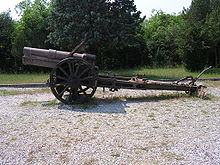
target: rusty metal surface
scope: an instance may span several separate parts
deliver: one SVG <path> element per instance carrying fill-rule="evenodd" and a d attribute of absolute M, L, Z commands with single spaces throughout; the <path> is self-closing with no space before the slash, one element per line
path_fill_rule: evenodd
<path fill-rule="evenodd" d="M 144 79 L 135 78 L 111 76 L 103 75 L 99 75 L 98 80 L 98 87 L 103 87 L 107 88 L 114 89 L 113 91 L 117 91 L 117 90 L 122 88 L 125 89 L 134 89 L 149 90 L 147 89 L 156 90 L 169 90 L 184 91 L 188 91 L 195 92 L 196 91 L 198 87 L 195 85 L 191 85 L 190 82 L 186 83 L 167 82 L 157 81 L 150 80 Z"/>
<path fill-rule="evenodd" d="M 69 54 L 72 52 L 60 51 L 50 49 L 48 50 L 44 49 L 32 48 L 28 47 L 24 47 L 22 61 L 24 65 L 32 65 L 39 66 L 43 67 L 52 68 L 56 67 L 56 63 L 57 64 L 62 60 L 71 56 L 72 57 L 85 59 L 88 62 L 94 65 L 95 63 L 96 56 L 91 54 L 85 53 L 81 54 L 79 53 Z"/>

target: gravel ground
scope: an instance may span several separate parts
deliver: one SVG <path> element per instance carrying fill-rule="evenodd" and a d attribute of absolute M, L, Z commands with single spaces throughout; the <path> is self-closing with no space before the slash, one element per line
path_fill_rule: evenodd
<path fill-rule="evenodd" d="M 189 97 L 180 93 L 174 92 L 123 90 L 113 93 L 107 92 L 103 93 L 100 89 L 96 94 L 97 99 L 93 100 L 91 104 L 83 105 L 69 106 L 58 103 L 54 104 L 50 104 L 42 101 L 49 101 L 54 100 L 54 96 L 50 93 L 31 95 L 0 96 L 0 164 L 16 164 L 20 165 L 25 164 L 59 164 L 88 165 L 92 164 L 109 165 L 117 164 L 122 165 L 149 165 L 153 164 L 194 165 L 215 165 L 220 164 L 220 89 L 216 88 L 208 88 L 209 99 L 205 100 L 196 98 Z M 26 105 L 22 105 L 25 101 Z"/>

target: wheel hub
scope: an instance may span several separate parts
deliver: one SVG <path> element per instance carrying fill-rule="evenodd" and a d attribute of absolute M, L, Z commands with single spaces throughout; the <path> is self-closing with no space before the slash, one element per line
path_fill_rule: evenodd
<path fill-rule="evenodd" d="M 72 88 L 72 89 L 76 89 L 79 88 L 81 83 L 79 78 L 74 76 L 73 77 L 69 77 L 67 81 L 68 86 Z"/>

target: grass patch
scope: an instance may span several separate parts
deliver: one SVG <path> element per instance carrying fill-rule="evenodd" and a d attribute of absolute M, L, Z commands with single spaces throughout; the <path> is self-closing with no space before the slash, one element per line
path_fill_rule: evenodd
<path fill-rule="evenodd" d="M 54 107 L 58 105 L 58 100 L 54 99 L 55 100 L 42 102 L 43 106 L 52 107 Z"/>
<path fill-rule="evenodd" d="M 190 72 L 186 71 L 183 67 L 161 67 L 157 68 L 141 67 L 142 68 L 127 69 L 113 70 L 112 73 L 123 76 L 129 76 L 144 75 L 144 77 L 150 79 L 154 80 L 163 79 L 176 79 L 183 78 L 183 77 L 191 75 L 191 76 L 195 77 L 200 73 L 198 72 Z M 212 69 L 204 74 L 201 78 L 207 78 L 220 77 L 220 68 L 215 68 L 217 69 Z"/>
<path fill-rule="evenodd" d="M 7 90 L 0 90 L 0 96 L 5 96 L 18 95 L 27 94 L 31 95 L 45 93 L 50 93 L 51 92 L 50 89 L 46 88 L 45 89 L 41 89 L 26 91 L 21 91 Z"/>
<path fill-rule="evenodd" d="M 140 150 L 147 151 L 147 152 L 154 148 L 156 148 L 156 146 L 155 145 L 151 145 L 146 147 L 141 147 Z"/>
<path fill-rule="evenodd" d="M 22 106 L 35 105 L 41 102 L 35 101 L 26 101 L 24 102 L 23 102 L 19 105 Z"/>
<path fill-rule="evenodd" d="M 219 99 L 219 97 L 209 94 L 207 94 L 201 99 L 206 100 L 215 101 Z"/>
<path fill-rule="evenodd" d="M 178 161 L 184 160 L 184 155 L 182 154 L 177 154 L 170 152 L 163 152 L 162 154 L 164 157 L 169 159 L 170 160 L 174 160 L 172 159 L 180 160 Z"/>
<path fill-rule="evenodd" d="M 110 156 L 115 157 L 120 157 L 120 154 L 113 154 Z"/>
<path fill-rule="evenodd" d="M 0 74 L 0 84 L 14 84 L 31 83 L 46 83 L 49 77 L 49 74 L 32 73 L 30 74 Z"/>
<path fill-rule="evenodd" d="M 95 164 L 98 160 L 94 158 L 92 158 L 87 160 L 83 163 L 81 164 L 83 165 L 90 165 Z"/>
<path fill-rule="evenodd" d="M 20 104 L 20 106 L 30 106 L 28 105 L 36 106 L 38 104 L 43 104 L 43 106 L 49 107 L 53 107 L 57 105 L 58 105 L 58 103 L 56 99 L 55 100 L 47 101 L 26 101 Z"/>
<path fill-rule="evenodd" d="M 23 94 L 23 92 L 19 91 L 14 91 L 4 90 L 0 90 L 0 96 L 4 96 L 17 95 Z"/>
<path fill-rule="evenodd" d="M 126 69 L 113 70 L 112 73 L 123 76 L 129 76 L 146 75 L 143 77 L 154 80 L 163 79 L 176 79 L 183 78 L 183 77 L 191 75 L 191 76 L 195 77 L 200 73 L 196 72 L 189 72 L 184 69 L 184 67 L 181 66 L 177 67 L 150 67 L 142 67 L 138 68 Z M 46 74 L 40 73 L 32 73 L 30 74 L 0 74 L 0 84 L 10 84 L 31 83 L 46 83 L 49 77 L 49 73 L 44 73 Z M 204 74 L 201 78 L 207 78 L 220 77 L 220 68 L 214 68 L 216 69 L 212 69 Z"/>

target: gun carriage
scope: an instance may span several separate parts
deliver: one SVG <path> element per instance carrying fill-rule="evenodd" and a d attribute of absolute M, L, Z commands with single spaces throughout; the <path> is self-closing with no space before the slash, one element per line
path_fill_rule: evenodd
<path fill-rule="evenodd" d="M 97 88 L 98 87 L 109 88 L 113 92 L 119 89 L 160 90 L 167 90 L 184 91 L 190 94 L 196 94 L 200 97 L 204 96 L 205 92 L 204 93 L 205 86 L 199 85 L 195 83 L 198 79 L 206 70 L 203 71 L 198 77 L 194 78 L 190 76 L 184 78 L 177 81 L 168 82 L 160 81 L 149 80 L 144 78 L 116 76 L 111 74 L 105 75 L 99 74 L 99 68 L 95 65 L 96 55 L 89 54 L 85 53 L 81 54 L 79 53 L 75 53 L 78 48 L 71 52 L 60 51 L 54 50 L 49 50 L 26 47 L 24 47 L 23 51 L 24 55 L 22 59 L 24 65 L 32 65 L 50 68 L 52 69 L 50 76 L 49 83 L 52 92 L 57 99 L 66 104 L 70 104 L 79 103 L 89 99 L 93 96 Z"/>

